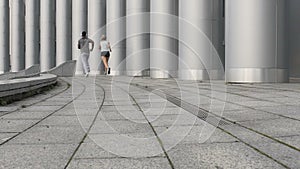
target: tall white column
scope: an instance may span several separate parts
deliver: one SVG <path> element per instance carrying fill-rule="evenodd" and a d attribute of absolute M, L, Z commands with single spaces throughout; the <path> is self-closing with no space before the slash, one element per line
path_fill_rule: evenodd
<path fill-rule="evenodd" d="M 226 82 L 250 83 L 261 82 L 288 82 L 288 60 L 286 51 L 285 12 L 285 0 L 252 0 L 248 1 L 234 0 L 226 0 Z"/>
<path fill-rule="evenodd" d="M 14 73 L 15 72 L 22 70 L 25 68 L 25 47 L 24 49 L 25 43 L 25 19 L 24 14 L 25 16 L 24 5 L 23 0 L 14 0 L 9 2 L 11 2 L 11 53 L 11 69 Z"/>
<path fill-rule="evenodd" d="M 0 42 L 0 74 L 4 73 L 8 71 L 9 71 L 9 42 L 10 44 L 9 39 L 9 1 L 7 0 L 0 0 L 0 19 L 2 23 L 1 22 L 0 29 L 0 37 L 1 35 Z"/>
<path fill-rule="evenodd" d="M 126 65 L 127 75 L 132 76 L 145 76 L 150 74 L 150 13 L 149 15 L 150 9 L 150 0 L 127 0 L 127 17 L 126 28 L 127 32 L 126 51 Z"/>
<path fill-rule="evenodd" d="M 123 17 L 126 15 L 126 0 L 108 0 L 107 3 L 107 37 L 110 42 L 111 43 L 113 52 L 111 53 L 111 57 L 109 63 L 112 70 L 111 73 L 113 75 L 124 75 L 126 72 L 126 59 L 125 61 L 126 55 L 126 18 Z"/>
<path fill-rule="evenodd" d="M 26 0 L 25 7 L 26 12 L 25 21 L 25 49 L 25 62 L 26 68 L 27 68 L 36 64 L 39 64 L 39 28 L 40 0 Z"/>
<path fill-rule="evenodd" d="M 287 3 L 288 7 L 287 8 L 288 10 L 286 11 L 288 16 L 288 31 L 287 29 L 286 33 L 288 36 L 288 46 L 289 64 L 290 62 L 289 67 L 290 77 L 293 78 L 300 78 L 300 51 L 299 45 L 300 43 L 300 24 L 299 20 L 300 16 L 300 11 L 299 9 L 300 5 L 300 1 L 298 0 L 288 0 Z"/>
<path fill-rule="evenodd" d="M 55 49 L 55 20 L 55 0 L 41 0 L 41 11 L 40 22 L 41 26 L 40 30 L 41 36 L 40 35 L 41 41 L 41 50 L 40 57 L 41 71 L 46 71 L 54 67 L 55 65 Z"/>
<path fill-rule="evenodd" d="M 179 15 L 180 19 L 179 24 L 179 37 L 180 41 L 179 46 L 179 56 L 180 60 L 179 65 L 179 70 L 178 74 L 180 79 L 191 80 L 202 80 L 215 79 L 220 76 L 217 74 L 224 74 L 223 70 L 222 59 L 219 55 L 219 50 L 222 43 L 220 39 L 220 31 L 219 27 L 221 26 L 221 5 L 220 0 L 189 0 L 189 3 L 185 0 L 179 0 Z"/>
<path fill-rule="evenodd" d="M 81 32 L 83 31 L 87 31 L 87 0 L 72 0 L 72 44 L 72 58 L 73 60 L 77 60 L 76 70 L 76 74 L 81 74 L 83 73 L 82 64 L 80 57 L 80 52 L 78 48 L 77 47 L 77 43 L 78 41 L 81 37 Z"/>
<path fill-rule="evenodd" d="M 56 3 L 56 64 L 57 66 L 67 61 L 72 59 L 72 37 L 71 33 L 72 27 L 71 19 L 72 15 L 72 0 L 58 0 Z"/>
<path fill-rule="evenodd" d="M 89 0 L 88 3 L 88 30 L 89 38 L 90 38 L 95 41 L 95 48 L 93 52 L 91 52 L 90 58 L 91 74 L 98 74 L 100 69 L 101 57 L 101 53 L 99 49 L 100 39 L 101 35 L 106 35 L 106 26 L 105 28 L 106 22 L 106 0 Z"/>
<path fill-rule="evenodd" d="M 178 0 L 151 0 L 151 20 L 150 24 L 151 36 L 151 41 L 150 64 L 150 76 L 153 78 L 164 78 L 175 77 L 177 76 L 178 68 L 178 17 L 177 19 L 178 11 Z"/>

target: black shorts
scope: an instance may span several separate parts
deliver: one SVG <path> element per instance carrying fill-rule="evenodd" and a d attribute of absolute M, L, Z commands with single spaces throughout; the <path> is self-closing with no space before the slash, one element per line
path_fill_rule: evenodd
<path fill-rule="evenodd" d="M 101 52 L 101 56 L 110 57 L 110 52 L 108 51 L 104 51 L 106 52 Z"/>

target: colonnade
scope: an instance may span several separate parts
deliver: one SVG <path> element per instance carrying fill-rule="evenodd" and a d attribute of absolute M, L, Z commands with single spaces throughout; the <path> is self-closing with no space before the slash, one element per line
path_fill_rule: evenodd
<path fill-rule="evenodd" d="M 177 77 L 188 80 L 226 79 L 226 82 L 284 82 L 288 80 L 288 64 L 285 31 L 285 0 L 226 0 L 226 5 L 223 0 L 163 0 L 8 0 L 0 0 L 0 18 L 3 24 L 0 25 L 0 73 L 10 71 L 18 71 L 40 63 L 42 72 L 48 70 L 68 60 L 78 60 L 76 74 L 82 74 L 81 60 L 79 58 L 79 51 L 76 44 L 82 31 L 87 30 L 88 34 L 96 43 L 95 48 L 90 57 L 91 68 L 92 74 L 97 74 L 101 68 L 100 52 L 98 48 L 101 35 L 106 35 L 111 43 L 113 52 L 110 61 L 113 75 L 148 76 L 155 78 L 164 78 Z M 225 23 L 226 16 L 226 30 Z"/>

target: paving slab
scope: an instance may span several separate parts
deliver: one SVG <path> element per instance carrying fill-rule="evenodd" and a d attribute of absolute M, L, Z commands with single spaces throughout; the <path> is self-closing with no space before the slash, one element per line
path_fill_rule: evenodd
<path fill-rule="evenodd" d="M 71 144 L 53 144 L 51 145 L 5 145 L 0 147 L 0 168 L 6 169 L 10 168 L 19 169 L 46 168 L 56 169 L 60 169 L 64 168 L 71 156 L 75 149 L 77 145 Z"/>
<path fill-rule="evenodd" d="M 11 119 L 13 120 L 0 119 L 0 132 L 21 132 L 30 127 L 33 125 L 39 121 L 37 120 L 15 120 Z"/>
<path fill-rule="evenodd" d="M 257 110 L 247 109 L 243 110 L 229 111 L 224 111 L 221 116 L 231 121 L 238 122 L 252 121 L 259 120 L 263 120 L 279 118 L 281 117 L 272 114 Z"/>
<path fill-rule="evenodd" d="M 300 120 L 300 106 L 299 106 L 300 104 L 296 105 L 283 105 L 279 106 L 265 107 L 261 107 L 257 108 L 257 109 L 269 112 L 280 115 L 288 117 L 293 118 Z"/>
<path fill-rule="evenodd" d="M 90 132 L 90 133 L 95 134 L 108 134 L 119 133 L 123 134 L 130 133 L 148 133 L 152 135 L 153 133 L 152 129 L 151 128 L 148 123 L 137 123 L 132 121 L 126 120 L 111 121 L 97 120 L 93 126 Z"/>
<path fill-rule="evenodd" d="M 274 119 L 263 120 L 257 121 L 259 120 L 253 121 L 241 122 L 241 124 L 255 130 L 265 134 L 269 136 L 276 137 L 294 135 L 300 135 L 300 125 L 299 121 L 292 120 L 292 119 L 281 118 L 279 118 Z"/>
<path fill-rule="evenodd" d="M 214 168 L 220 169 L 223 168 L 249 168 L 274 169 L 274 168 L 278 169 L 285 168 L 272 160 L 260 154 L 254 150 L 247 147 L 241 143 L 217 143 L 215 144 L 207 144 L 203 145 L 199 144 L 186 144 L 177 146 L 173 149 L 168 152 L 171 160 L 174 164 L 175 168 L 182 169 L 191 169 Z"/>
<path fill-rule="evenodd" d="M 74 157 L 76 159 L 100 159 L 111 158 L 115 158 L 120 157 L 116 155 L 103 149 L 101 146 L 96 144 L 96 143 L 92 141 L 90 142 L 89 142 L 81 144 L 81 145 Z"/>
<path fill-rule="evenodd" d="M 131 158 L 130 157 L 136 158 L 158 156 L 162 154 L 163 154 L 163 150 L 158 140 L 154 135 L 150 136 L 144 137 L 145 136 L 142 132 L 141 134 L 135 134 L 135 136 L 133 136 L 129 134 L 90 134 L 88 135 L 89 139 L 87 143 L 93 142 L 107 151 L 118 156 Z"/>
<path fill-rule="evenodd" d="M 114 158 L 112 159 L 88 159 L 76 160 L 72 161 L 72 162 L 68 168 L 69 169 L 101 169 L 99 168 L 108 169 L 142 169 L 140 168 L 147 169 L 171 169 L 171 167 L 166 158 L 156 158 L 134 159 Z"/>
<path fill-rule="evenodd" d="M 22 111 L 18 111 L 16 112 L 10 113 L 1 117 L 0 119 L 15 120 L 37 120 L 42 119 L 46 117 L 52 113 L 50 112 L 34 112 Z"/>
<path fill-rule="evenodd" d="M 0 144 L 1 144 L 10 139 L 19 133 L 0 133 Z"/>
<path fill-rule="evenodd" d="M 300 135 L 296 136 L 298 135 L 292 135 L 294 136 L 279 137 L 275 139 L 277 139 L 294 147 L 299 150 L 300 150 Z"/>
<path fill-rule="evenodd" d="M 78 144 L 83 138 L 85 133 L 81 127 L 80 126 L 74 127 L 75 126 L 67 127 L 46 126 L 37 126 L 19 135 L 9 142 L 6 144 L 59 144 Z"/>

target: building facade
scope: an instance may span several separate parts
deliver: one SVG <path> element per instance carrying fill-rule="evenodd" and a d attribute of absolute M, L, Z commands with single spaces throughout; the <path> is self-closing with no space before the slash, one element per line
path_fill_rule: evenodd
<path fill-rule="evenodd" d="M 223 79 L 227 82 L 239 83 L 250 82 L 288 82 L 290 78 L 300 78 L 300 32 L 300 1 L 295 0 L 169 0 L 0 0 L 0 17 L 2 21 L 0 28 L 0 73 L 11 71 L 18 71 L 40 63 L 42 72 L 48 70 L 68 60 L 77 60 L 76 74 L 82 74 L 82 67 L 78 49 L 76 45 L 82 31 L 87 31 L 90 38 L 96 42 L 96 46 L 90 57 L 92 75 L 102 73 L 103 68 L 98 47 L 101 35 L 107 35 L 113 50 L 110 60 L 113 75 L 144 76 L 150 76 L 154 78 L 165 78 L 176 77 L 186 80 L 198 80 Z"/>

